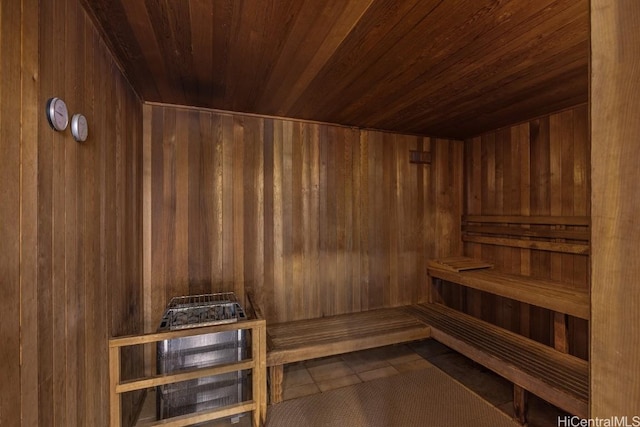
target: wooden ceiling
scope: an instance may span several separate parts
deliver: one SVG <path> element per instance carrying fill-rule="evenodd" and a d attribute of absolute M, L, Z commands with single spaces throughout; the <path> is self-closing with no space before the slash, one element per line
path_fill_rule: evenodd
<path fill-rule="evenodd" d="M 464 138 L 587 101 L 589 38 L 588 0 L 167 0 L 82 0 L 105 36 L 130 81 L 143 100 L 320 121 L 369 128 L 444 137 Z"/>

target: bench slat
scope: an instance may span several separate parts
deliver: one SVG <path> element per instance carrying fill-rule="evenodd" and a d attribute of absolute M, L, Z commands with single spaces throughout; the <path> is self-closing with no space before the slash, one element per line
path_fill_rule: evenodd
<path fill-rule="evenodd" d="M 586 243 L 568 243 L 518 239 L 514 238 L 507 238 L 487 236 L 467 235 L 463 235 L 461 240 L 471 243 L 479 243 L 493 245 L 513 247 L 524 249 L 530 249 L 555 252 L 583 255 L 589 255 L 589 245 Z"/>
<path fill-rule="evenodd" d="M 554 239 L 563 239 L 587 241 L 590 239 L 589 230 L 585 229 L 581 230 L 553 229 L 525 228 L 509 226 L 463 225 L 462 228 L 463 233 L 472 233 L 490 235 L 517 236 L 522 237 L 528 237 Z"/>
<path fill-rule="evenodd" d="M 589 226 L 590 222 L 590 217 L 586 216 L 535 216 L 501 215 L 466 215 L 462 217 L 463 222 L 490 223 L 508 224 L 553 225 L 578 226 Z"/>
<path fill-rule="evenodd" d="M 589 383 L 588 378 L 588 362 L 561 352 L 522 336 L 438 304 L 421 304 L 407 307 L 408 311 L 431 326 L 433 338 L 487 367 L 507 379 L 570 413 L 586 418 L 588 414 Z"/>
<path fill-rule="evenodd" d="M 590 314 L 590 298 L 587 290 L 568 286 L 562 283 L 544 279 L 531 278 L 523 276 L 504 273 L 489 269 L 467 271 L 458 273 L 448 270 L 433 268 L 434 264 L 429 263 L 428 273 L 431 277 L 440 279 L 515 300 L 527 303 L 558 312 L 568 314 L 580 318 L 589 320 Z"/>

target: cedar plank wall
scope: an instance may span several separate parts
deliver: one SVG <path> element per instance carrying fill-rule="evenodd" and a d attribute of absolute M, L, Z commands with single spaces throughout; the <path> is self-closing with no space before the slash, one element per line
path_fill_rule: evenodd
<path fill-rule="evenodd" d="M 0 279 L 3 292 L 0 357 L 2 377 L 0 383 L 0 426 L 105 426 L 109 423 L 107 342 L 108 336 L 140 332 L 142 325 L 142 104 L 121 74 L 90 20 L 76 0 L 36 1 L 2 1 L 0 8 L 0 45 L 2 61 L 0 87 L 2 97 L 0 155 L 0 215 L 2 219 L 0 246 Z M 70 114 L 84 112 L 89 124 L 89 138 L 84 144 L 75 143 L 69 131 L 57 133 L 48 126 L 44 113 L 45 100 L 56 95 L 66 101 Z M 128 376 L 140 371 L 143 361 L 141 352 L 124 356 L 124 371 Z M 127 396 L 124 401 L 125 413 L 130 414 L 134 396 Z"/>
<path fill-rule="evenodd" d="M 3 318 L 0 324 L 0 426 L 18 425 L 23 414 L 26 425 L 37 425 L 38 415 L 37 328 L 36 285 L 38 261 L 37 256 L 37 163 L 37 127 L 34 122 L 36 115 L 35 108 L 38 98 L 38 85 L 34 78 L 38 73 L 38 34 L 25 29 L 38 27 L 37 1 L 2 1 L 0 5 L 0 190 L 0 287 L 2 294 L 0 305 Z M 23 129 L 20 123 L 24 121 L 33 124 Z M 24 349 L 24 361 L 21 368 L 21 353 Z"/>
<path fill-rule="evenodd" d="M 298 121 L 150 104 L 144 106 L 145 184 L 145 219 L 150 225 L 145 231 L 145 247 L 151 248 L 145 260 L 145 328 L 155 330 L 167 301 L 174 296 L 216 291 L 235 291 L 241 299 L 247 287 L 261 291 L 265 315 L 269 321 L 284 321 L 398 305 L 425 300 L 425 259 L 461 251 L 460 236 L 463 143 Z M 431 151 L 436 166 L 413 165 L 408 162 L 409 150 Z"/>
<path fill-rule="evenodd" d="M 494 131 L 466 141 L 465 146 L 465 213 L 471 215 L 589 215 L 589 167 L 588 110 L 585 104 L 576 107 L 510 127 Z M 556 253 L 465 242 L 464 249 L 466 255 L 493 261 L 501 271 L 557 280 L 583 288 L 588 287 L 588 256 Z M 548 344 L 552 344 L 552 317 L 549 311 L 472 290 L 466 290 L 466 311 L 484 319 Z M 586 321 L 571 318 L 569 323 L 570 333 L 570 352 L 583 358 L 588 357 L 588 326 Z M 462 290 L 458 289 L 448 297 L 452 304 L 464 305 Z"/>

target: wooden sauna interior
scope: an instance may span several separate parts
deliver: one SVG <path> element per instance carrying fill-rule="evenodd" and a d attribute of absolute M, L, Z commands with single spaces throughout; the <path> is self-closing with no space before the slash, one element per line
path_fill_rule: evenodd
<path fill-rule="evenodd" d="M 426 300 L 426 262 L 431 258 L 462 254 L 490 260 L 505 271 L 566 282 L 591 291 L 591 320 L 570 319 L 570 352 L 590 362 L 590 416 L 640 415 L 640 249 L 638 166 L 640 162 L 640 2 L 633 0 L 456 1 L 378 0 L 336 1 L 12 0 L 0 4 L 0 282 L 2 286 L 0 425 L 97 426 L 109 424 L 107 338 L 155 330 L 167 301 L 173 296 L 219 291 L 260 290 L 266 322 L 285 321 L 415 303 Z M 590 216 L 590 255 L 567 254 L 462 242 L 462 215 Z M 546 344 L 553 344 L 553 319 L 547 311 L 494 296 L 452 287 L 445 296 L 453 306 Z M 72 113 L 82 112 L 89 122 L 89 139 L 77 144 L 69 132 L 53 132 L 43 113 L 48 97 L 62 97 Z M 125 371 L 132 376 L 145 369 L 145 354 L 134 351 L 126 357 Z M 410 152 L 416 152 L 429 163 L 410 163 Z M 131 395 L 123 406 L 131 413 L 136 397 Z"/>

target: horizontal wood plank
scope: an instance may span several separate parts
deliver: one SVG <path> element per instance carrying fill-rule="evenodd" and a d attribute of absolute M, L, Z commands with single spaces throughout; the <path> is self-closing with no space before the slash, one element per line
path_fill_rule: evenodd
<path fill-rule="evenodd" d="M 193 369 L 182 371 L 178 373 L 157 375 L 140 380 L 123 381 L 116 386 L 116 392 L 121 394 L 132 391 L 169 384 L 212 376 L 225 374 L 231 372 L 252 369 L 256 366 L 253 359 L 248 359 L 240 362 L 217 365 L 213 367 Z"/>
<path fill-rule="evenodd" d="M 463 222 L 474 222 L 483 223 L 506 224 L 555 225 L 576 226 L 588 226 L 590 223 L 590 218 L 587 216 L 548 216 L 542 215 L 534 216 L 512 215 L 466 215 L 462 217 Z"/>
<path fill-rule="evenodd" d="M 540 229 L 524 228 L 509 226 L 496 226 L 474 225 L 462 225 L 462 231 L 466 233 L 471 233 L 495 235 L 541 238 L 558 239 L 581 240 L 588 241 L 590 237 L 588 230 L 548 229 Z"/>
<path fill-rule="evenodd" d="M 430 266 L 427 271 L 431 277 L 458 284 L 471 288 L 556 311 L 584 319 L 589 319 L 590 313 L 590 303 L 588 291 L 581 288 L 570 287 L 563 283 L 545 279 L 541 279 L 499 272 L 495 270 L 474 270 L 460 273 L 448 270 L 435 268 Z"/>
<path fill-rule="evenodd" d="M 585 243 L 570 243 L 527 240 L 512 238 L 493 237 L 489 236 L 463 235 L 461 240 L 471 243 L 479 243 L 493 245 L 513 247 L 527 249 L 532 249 L 546 251 L 572 254 L 589 255 L 589 245 Z"/>
<path fill-rule="evenodd" d="M 153 427 L 157 426 L 168 427 L 176 427 L 194 424 L 232 416 L 255 410 L 259 406 L 253 401 L 249 401 L 238 404 L 230 405 L 210 410 L 201 411 L 194 414 L 190 414 L 174 417 L 164 420 L 151 422 L 147 424 L 139 424 L 138 427 Z"/>
<path fill-rule="evenodd" d="M 244 321 L 225 324 L 183 329 L 178 330 L 127 336 L 112 338 L 109 341 L 109 347 L 124 347 L 128 346 L 152 343 L 165 340 L 187 337 L 197 335 L 237 330 L 242 329 L 250 329 L 264 326 L 264 320 L 248 320 Z"/>

